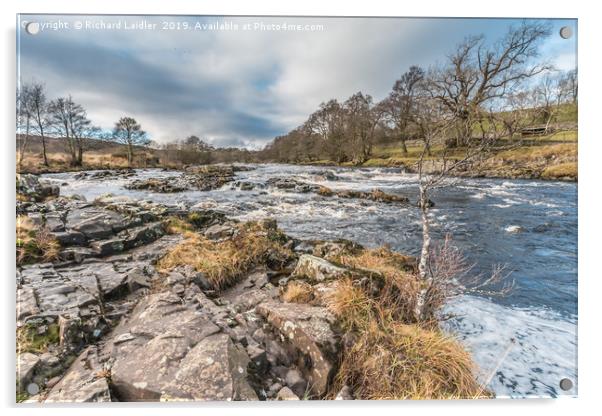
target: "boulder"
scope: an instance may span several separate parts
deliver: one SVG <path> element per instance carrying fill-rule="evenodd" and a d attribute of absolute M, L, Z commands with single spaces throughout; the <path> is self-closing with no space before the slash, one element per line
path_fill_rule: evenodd
<path fill-rule="evenodd" d="M 258 397 L 247 381 L 247 369 L 249 362 L 249 358 L 243 349 L 234 345 L 230 338 L 224 334 L 215 334 L 204 339 L 191 349 L 182 360 L 173 380 L 166 386 L 162 395 L 162 400 L 193 400 L 197 401 L 216 400 L 258 400 Z"/>
<path fill-rule="evenodd" d="M 162 292 L 143 299 L 134 310 L 130 319 L 118 326 L 114 333 L 113 342 L 107 345 L 108 353 L 113 357 L 112 376 L 114 390 L 121 400 L 132 401 L 151 401 L 160 400 L 167 385 L 171 383 L 180 369 L 180 364 L 192 348 L 205 338 L 218 332 L 219 328 L 199 311 L 195 302 L 183 305 L 180 297 L 170 292 Z M 128 340 L 124 342 L 123 333 L 127 333 Z"/>
<path fill-rule="evenodd" d="M 36 315 L 39 311 L 35 295 L 34 289 L 29 286 L 24 286 L 17 289 L 16 300 L 16 315 L 17 321 L 21 321 L 25 318 L 29 316 Z"/>
<path fill-rule="evenodd" d="M 218 240 L 232 236 L 234 230 L 231 226 L 225 225 L 216 224 L 208 228 L 204 233 L 205 237 L 212 240 Z"/>
<path fill-rule="evenodd" d="M 309 389 L 312 395 L 321 396 L 325 394 L 339 358 L 339 336 L 331 329 L 336 319 L 325 308 L 293 303 L 268 302 L 257 305 L 256 312 L 265 319 L 284 340 L 283 346 L 289 352 L 289 356 L 297 365 L 303 376 L 309 384 Z"/>
<path fill-rule="evenodd" d="M 125 248 L 128 249 L 151 243 L 161 237 L 165 234 L 163 225 L 160 221 L 155 223 L 145 224 L 140 226 L 125 230 L 119 233 L 119 237 L 123 239 Z"/>
<path fill-rule="evenodd" d="M 301 255 L 295 268 L 291 276 L 296 277 L 305 277 L 314 282 L 322 282 L 326 280 L 337 279 L 347 275 L 349 271 L 347 269 L 337 266 L 322 258 L 307 254 Z"/>
<path fill-rule="evenodd" d="M 89 239 L 105 239 L 122 230 L 131 226 L 131 222 L 137 220 L 130 220 L 121 214 L 110 210 L 99 208 L 80 208 L 69 211 L 67 215 L 66 220 L 66 228 L 72 230 L 83 233 Z"/>
<path fill-rule="evenodd" d="M 116 254 L 122 252 L 125 248 L 124 244 L 124 240 L 120 238 L 111 238 L 111 239 L 96 241 L 91 243 L 90 246 L 91 248 L 97 255 L 102 257 Z"/>
<path fill-rule="evenodd" d="M 108 373 L 99 362 L 96 347 L 88 347 L 79 355 L 65 374 L 51 389 L 45 400 L 46 403 L 59 402 L 111 402 L 111 396 L 108 383 L 105 374 L 108 375 Z"/>
<path fill-rule="evenodd" d="M 40 358 L 36 355 L 28 352 L 24 352 L 17 355 L 16 379 L 17 383 L 17 387 L 21 390 L 25 390 L 28 384 L 31 380 L 36 369 L 40 362 Z"/>
<path fill-rule="evenodd" d="M 82 233 L 75 231 L 61 231 L 59 232 L 52 232 L 53 236 L 58 240 L 61 246 L 78 245 L 84 245 L 86 242 L 86 237 Z"/>

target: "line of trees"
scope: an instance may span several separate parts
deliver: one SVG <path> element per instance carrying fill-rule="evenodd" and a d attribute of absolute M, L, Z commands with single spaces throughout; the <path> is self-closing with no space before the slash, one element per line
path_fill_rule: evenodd
<path fill-rule="evenodd" d="M 443 64 L 424 69 L 413 65 L 395 82 L 388 96 L 376 103 L 370 95 L 358 92 L 342 103 L 334 99 L 324 102 L 303 124 L 268 144 L 260 154 L 261 159 L 285 162 L 308 162 L 327 159 L 337 163 L 348 162 L 360 164 L 370 158 L 374 145 L 380 143 L 399 143 L 403 154 L 408 154 L 407 141 L 412 140 L 422 141 L 428 155 L 434 140 L 425 135 L 432 130 L 433 117 L 452 120 L 453 127 L 446 130 L 446 136 L 437 138 L 447 148 L 461 148 L 470 145 L 471 141 L 494 137 L 514 139 L 527 126 L 542 124 L 547 132 L 556 120 L 561 104 L 577 101 L 577 70 L 560 72 L 546 62 L 537 60 L 540 41 L 549 35 L 550 29 L 546 25 L 537 23 L 525 23 L 510 29 L 507 35 L 493 44 L 488 44 L 483 36 L 470 36 L 456 48 Z"/>
<path fill-rule="evenodd" d="M 83 166 L 83 154 L 89 147 L 93 140 L 108 140 L 124 145 L 127 152 L 128 165 L 132 164 L 136 146 L 147 146 L 150 141 L 141 126 L 133 117 L 122 117 L 115 124 L 112 132 L 104 132 L 89 119 L 86 110 L 82 105 L 75 102 L 71 96 L 61 97 L 48 101 L 44 85 L 37 82 L 32 82 L 19 85 L 17 92 L 16 102 L 17 118 L 17 130 L 20 135 L 18 154 L 18 167 L 21 168 L 29 140 L 33 135 L 40 137 L 42 148 L 42 163 L 48 168 L 49 162 L 47 149 L 48 137 L 63 138 L 66 142 L 67 151 L 70 165 L 74 167 Z"/>

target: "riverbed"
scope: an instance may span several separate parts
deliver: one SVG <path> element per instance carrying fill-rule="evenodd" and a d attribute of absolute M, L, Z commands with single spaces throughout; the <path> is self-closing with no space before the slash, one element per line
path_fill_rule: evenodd
<path fill-rule="evenodd" d="M 443 324 L 469 348 L 480 369 L 479 375 L 499 397 L 551 397 L 577 394 L 577 188 L 576 183 L 518 180 L 461 178 L 450 180 L 449 186 L 438 190 L 432 197 L 435 203 L 430 215 L 435 240 L 441 240 L 449 234 L 474 267 L 470 272 L 485 278 L 495 264 L 504 266 L 516 283 L 508 295 L 464 295 L 451 300 L 445 310 L 455 316 Z M 413 204 L 417 198 L 417 176 L 394 168 L 333 168 L 281 165 L 257 165 L 253 170 L 238 172 L 236 180 L 254 184 L 252 190 L 240 190 L 234 182 L 212 192 L 191 191 L 169 194 L 127 190 L 123 186 L 135 179 L 168 177 L 182 173 L 155 169 L 137 170 L 135 176 L 98 179 L 76 179 L 74 172 L 43 175 L 61 186 L 62 195 L 81 195 L 90 200 L 108 193 L 169 204 L 197 205 L 223 211 L 229 216 L 243 220 L 273 217 L 287 234 L 304 239 L 325 239 L 346 238 L 370 247 L 386 244 L 401 252 L 417 255 L 420 247 L 421 230 L 418 212 L 412 205 L 388 204 L 364 200 L 326 197 L 311 193 L 298 193 L 266 186 L 267 179 L 283 177 L 325 186 L 335 190 L 349 189 L 367 191 L 374 188 L 408 197 Z M 573 381 L 575 387 L 565 392 L 559 388 L 560 379 L 567 377 Z"/>

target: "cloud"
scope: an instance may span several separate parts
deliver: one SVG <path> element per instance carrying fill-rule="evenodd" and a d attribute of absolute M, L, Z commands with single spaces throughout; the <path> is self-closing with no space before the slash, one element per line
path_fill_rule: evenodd
<path fill-rule="evenodd" d="M 386 95 L 396 78 L 413 64 L 427 66 L 439 60 L 467 35 L 483 33 L 492 38 L 500 37 L 514 21 L 498 19 L 295 18 L 242 17 L 79 16 L 22 16 L 25 21 L 64 21 L 72 26 L 77 22 L 112 22 L 157 24 L 157 30 L 45 30 L 35 36 L 19 33 L 19 75 L 24 82 L 33 79 L 45 81 L 50 97 L 70 95 L 87 108 L 91 120 L 108 130 L 118 118 L 126 114 L 137 118 L 155 140 L 162 142 L 195 134 L 205 138 L 215 145 L 256 148 L 297 126 L 323 101 L 333 98 L 342 100 L 360 90 L 380 99 Z M 242 26 L 255 23 L 287 25 L 322 25 L 323 31 L 243 31 Z M 575 57 L 575 47 L 556 41 L 548 50 L 566 66 Z M 190 29 L 197 24 L 236 24 L 240 30 L 211 31 Z M 164 23 L 169 27 L 181 30 L 160 30 Z M 186 23 L 189 30 L 182 29 Z"/>

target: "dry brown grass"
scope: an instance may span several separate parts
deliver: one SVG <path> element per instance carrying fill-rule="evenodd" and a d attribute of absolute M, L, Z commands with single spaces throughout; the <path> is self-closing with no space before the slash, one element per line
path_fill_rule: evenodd
<path fill-rule="evenodd" d="M 172 234 L 182 234 L 188 237 L 192 237 L 194 234 L 195 227 L 189 222 L 183 219 L 173 216 L 168 218 L 165 222 L 165 229 L 167 233 Z"/>
<path fill-rule="evenodd" d="M 578 173 L 578 167 L 577 162 L 566 162 L 555 165 L 549 166 L 545 168 L 541 175 L 545 179 L 552 179 L 568 177 L 572 178 L 577 177 Z"/>
<path fill-rule="evenodd" d="M 416 274 L 415 259 L 393 251 L 386 247 L 382 247 L 375 249 L 366 249 L 353 253 L 343 253 L 332 260 L 345 266 L 375 274 L 382 277 L 381 301 L 389 303 L 390 307 L 394 308 L 398 314 L 397 318 L 408 322 L 412 321 L 417 298 L 420 287 L 420 281 Z"/>
<path fill-rule="evenodd" d="M 313 301 L 315 297 L 313 287 L 306 282 L 300 281 L 292 281 L 287 284 L 286 288 L 282 294 L 282 300 L 286 302 L 293 303 L 309 303 Z"/>
<path fill-rule="evenodd" d="M 198 271 L 204 273 L 209 281 L 216 290 L 221 290 L 231 285 L 257 265 L 269 263 L 270 267 L 282 267 L 293 255 L 290 249 L 283 248 L 282 241 L 282 234 L 277 230 L 265 229 L 261 224 L 253 222 L 238 225 L 238 230 L 232 238 L 224 241 L 212 241 L 197 233 L 189 234 L 186 240 L 176 246 L 158 262 L 157 267 L 160 272 L 168 272 L 178 266 L 191 265 Z"/>
<path fill-rule="evenodd" d="M 17 222 L 16 233 L 16 257 L 18 265 L 34 262 L 42 261 L 46 262 L 55 260 L 58 256 L 60 249 L 59 243 L 46 228 L 40 228 L 35 226 L 31 220 L 26 216 L 18 216 L 16 222 Z"/>
<path fill-rule="evenodd" d="M 335 381 L 339 385 L 347 384 L 351 386 L 357 398 L 375 400 L 422 399 L 449 399 L 486 397 L 487 394 L 474 377 L 474 366 L 470 356 L 457 341 L 436 329 L 426 329 L 414 324 L 406 324 L 394 321 L 380 322 L 371 320 L 351 348 L 346 350 Z"/>
<path fill-rule="evenodd" d="M 333 394 L 346 384 L 350 386 L 357 399 L 432 399 L 473 398 L 487 396 L 488 392 L 476 381 L 471 357 L 457 341 L 442 332 L 435 321 L 416 322 L 414 310 L 421 285 L 415 269 L 415 260 L 385 248 L 363 250 L 353 253 L 343 253 L 336 258 L 337 263 L 373 274 L 381 279 L 381 290 L 376 296 L 370 285 L 366 286 L 355 277 L 347 277 L 336 282 L 336 288 L 324 297 L 325 306 L 336 316 L 343 331 L 349 334 L 353 342 L 345 345 L 340 365 L 331 390 Z"/>
<path fill-rule="evenodd" d="M 83 156 L 83 165 L 80 167 L 74 167 L 70 165 L 70 158 L 67 153 L 57 152 L 47 153 L 49 167 L 44 166 L 42 156 L 38 153 L 26 152 L 21 165 L 21 172 L 26 173 L 59 172 L 63 171 L 80 170 L 111 169 L 128 168 L 127 155 L 120 153 L 113 153 L 93 151 L 86 151 Z M 155 158 L 153 154 L 149 152 L 138 152 L 135 156 L 132 167 L 147 167 L 147 162 Z M 17 156 L 17 171 L 19 165 L 18 154 Z M 154 164 L 149 162 L 149 167 Z"/>
<path fill-rule="evenodd" d="M 328 308 L 335 314 L 346 332 L 353 334 L 354 342 L 345 348 L 333 385 L 332 392 L 336 392 L 344 385 L 350 385 L 357 399 L 375 400 L 392 399 L 444 399 L 485 397 L 489 394 L 474 378 L 474 365 L 469 354 L 456 340 L 445 334 L 435 326 L 424 327 L 415 323 L 409 324 L 399 320 L 399 313 L 390 301 L 371 297 L 349 279 L 345 279 L 337 282 L 337 288 L 327 299 Z"/>

